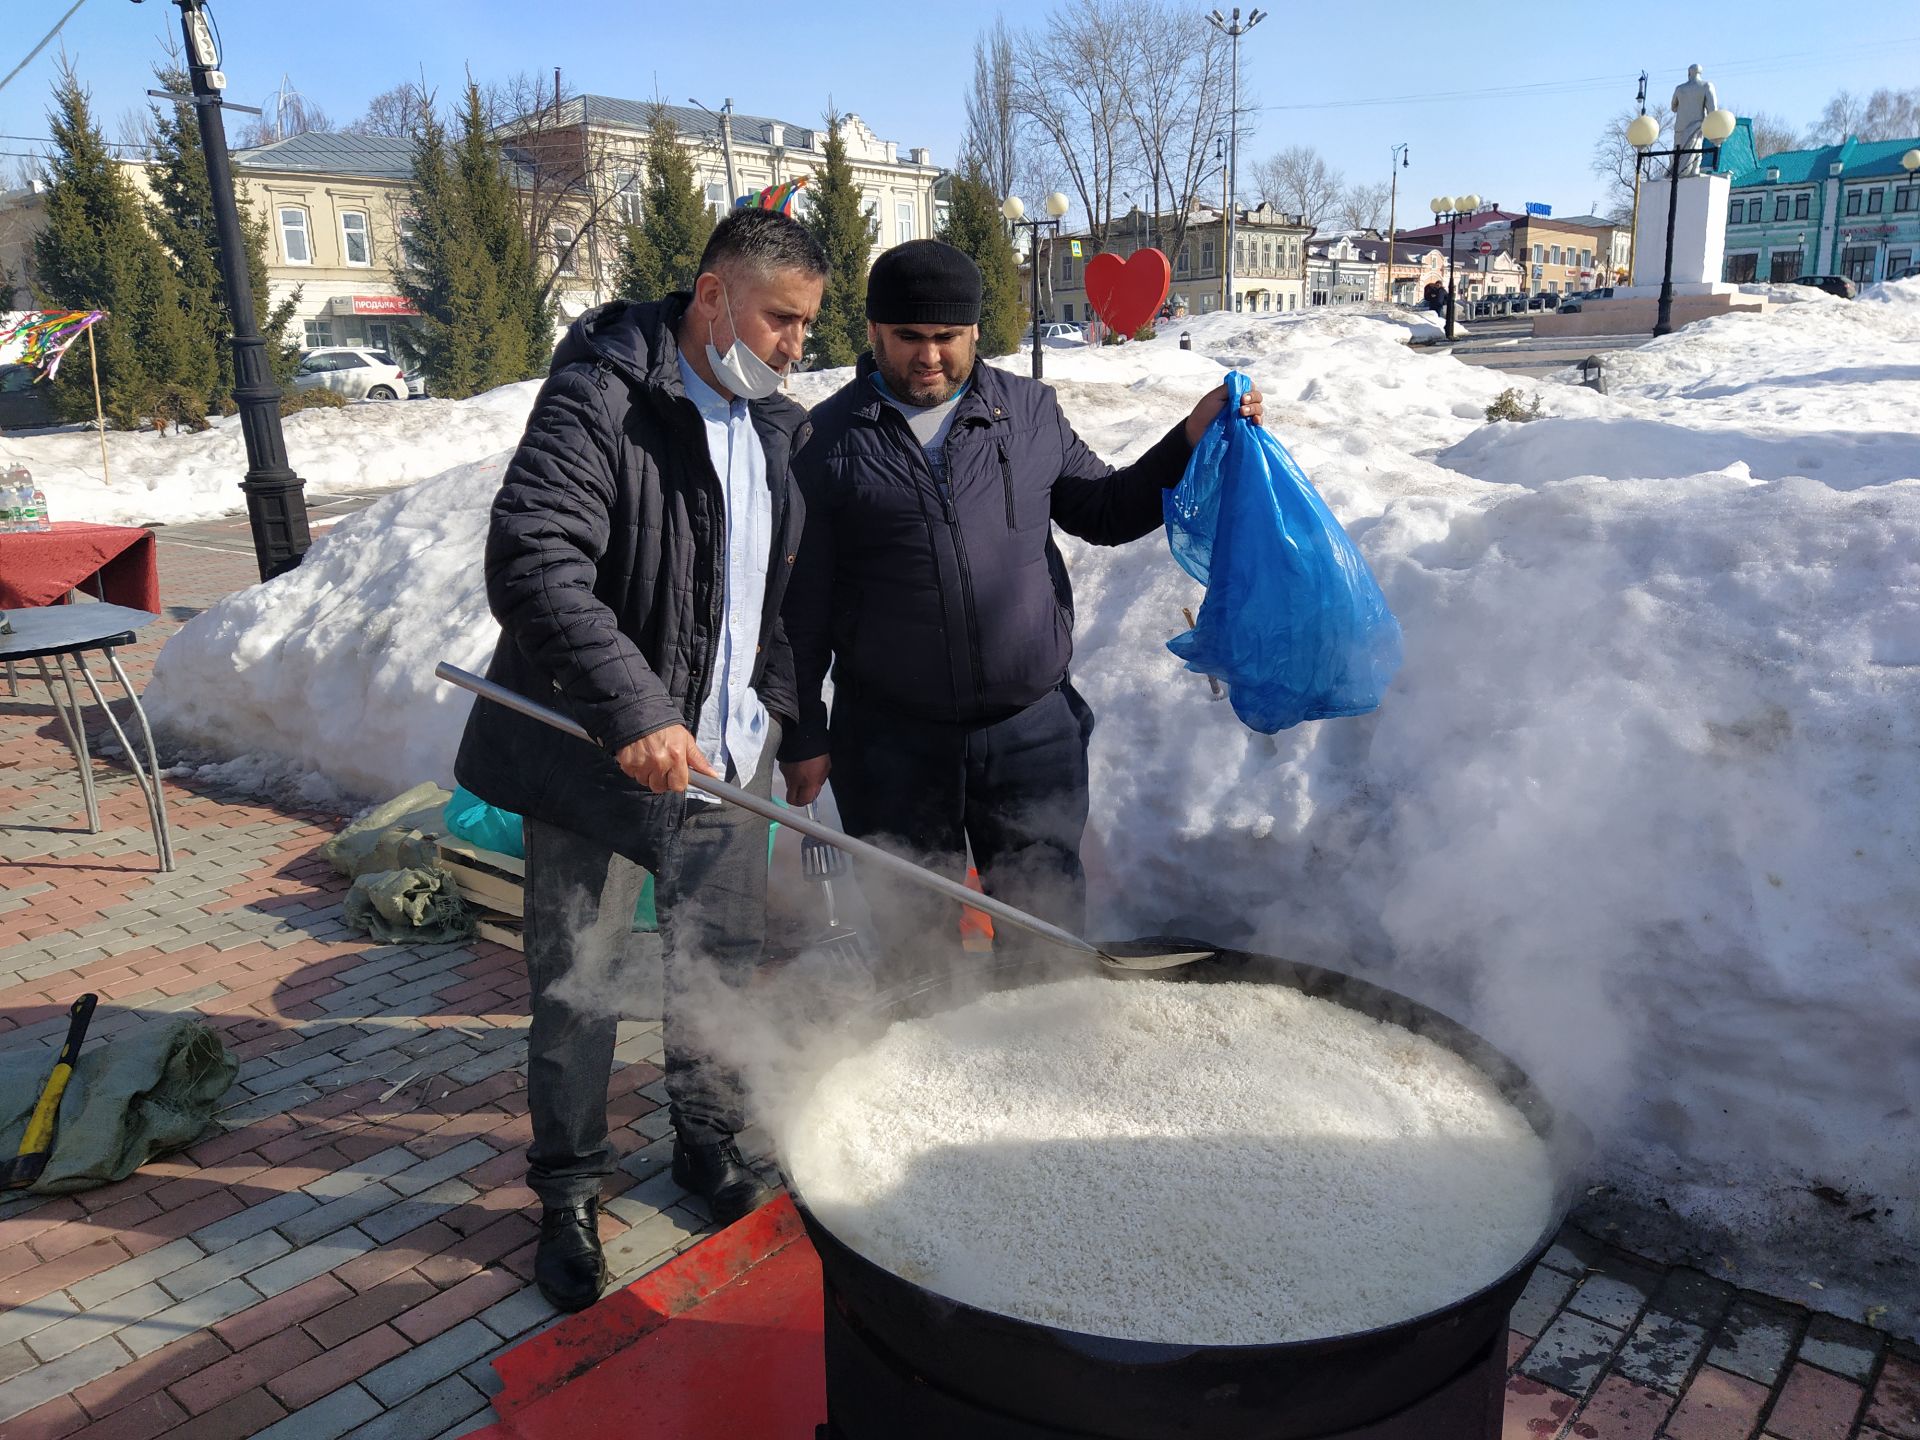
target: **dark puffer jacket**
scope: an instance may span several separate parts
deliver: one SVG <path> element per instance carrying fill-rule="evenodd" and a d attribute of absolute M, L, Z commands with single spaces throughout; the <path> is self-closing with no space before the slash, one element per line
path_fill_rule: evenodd
<path fill-rule="evenodd" d="M 1048 386 L 983 363 L 976 365 L 969 389 L 956 409 L 946 443 L 948 486 L 939 485 L 904 417 L 877 393 L 871 356 L 863 358 L 851 383 L 813 409 L 813 434 L 794 468 L 809 514 L 784 616 L 794 651 L 800 711 L 782 746 L 782 759 L 801 760 L 827 752 L 827 718 L 820 687 L 831 663 L 836 689 L 912 717 L 965 724 L 1006 717 L 1042 698 L 1065 678 L 1072 652 L 1071 600 L 1051 525 L 1095 544 L 1117 545 L 1142 537 L 1162 525 L 1162 490 L 1179 483 L 1191 451 L 1179 425 L 1130 466 L 1116 472 L 1077 437 Z"/>
<path fill-rule="evenodd" d="M 455 764 L 462 785 L 494 805 L 587 835 L 656 871 L 685 806 L 682 796 L 655 796 L 623 775 L 611 756 L 632 740 L 677 723 L 694 729 L 716 667 L 723 612 L 724 502 L 700 415 L 682 386 L 675 333 L 688 296 L 641 304 L 615 302 L 587 314 L 564 336 L 493 506 L 485 559 L 488 599 L 503 632 L 487 674 L 496 682 L 573 716 L 599 743 L 591 746 L 489 702 L 475 701 Z M 764 451 L 775 522 L 752 682 L 766 708 L 789 729 L 797 712 L 791 653 L 778 616 L 798 549 L 803 505 L 790 480 L 790 458 L 808 426 L 804 409 L 778 395 L 749 407 Z"/>

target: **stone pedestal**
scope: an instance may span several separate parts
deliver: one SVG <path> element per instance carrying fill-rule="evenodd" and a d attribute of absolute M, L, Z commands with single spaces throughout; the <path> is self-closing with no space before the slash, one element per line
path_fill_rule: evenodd
<path fill-rule="evenodd" d="M 1673 278 L 1676 286 L 1717 284 L 1722 280 L 1730 181 L 1726 175 L 1703 174 L 1683 177 L 1679 180 L 1674 247 Z M 1670 181 L 1663 177 L 1642 183 L 1635 246 L 1635 287 L 1658 287 L 1663 280 Z"/>
<path fill-rule="evenodd" d="M 1612 299 L 1584 301 L 1579 311 L 1565 314 L 1544 311 L 1534 319 L 1532 333 L 1538 337 L 1629 334 L 1650 334 L 1657 320 L 1659 285 L 1616 288 Z M 1671 317 L 1676 330 L 1694 321 L 1737 312 L 1764 313 L 1769 307 L 1764 297 L 1730 284 L 1676 284 Z"/>

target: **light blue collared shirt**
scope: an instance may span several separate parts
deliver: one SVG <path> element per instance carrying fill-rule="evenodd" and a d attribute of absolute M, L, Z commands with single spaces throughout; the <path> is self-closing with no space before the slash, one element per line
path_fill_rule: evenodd
<path fill-rule="evenodd" d="M 744 787 L 758 771 L 768 733 L 768 713 L 750 682 L 756 659 L 772 537 L 773 514 L 764 449 L 752 423 L 747 401 L 721 394 L 701 379 L 682 353 L 678 361 L 685 391 L 701 414 L 714 470 L 720 481 L 724 501 L 725 559 L 723 582 L 723 621 L 713 676 L 698 716 L 695 738 L 703 754 L 724 777 Z"/>

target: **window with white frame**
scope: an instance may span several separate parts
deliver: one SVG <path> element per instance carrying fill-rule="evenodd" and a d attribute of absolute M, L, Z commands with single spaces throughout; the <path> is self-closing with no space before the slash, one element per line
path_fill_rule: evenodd
<path fill-rule="evenodd" d="M 309 350 L 331 346 L 333 342 L 331 319 L 321 318 L 319 319 L 307 319 L 304 323 L 304 345 Z"/>
<path fill-rule="evenodd" d="M 641 218 L 641 195 L 640 178 L 637 172 L 632 170 L 616 170 L 612 177 L 614 193 L 614 210 L 624 224 L 638 224 Z"/>
<path fill-rule="evenodd" d="M 1849 216 L 1856 216 L 1862 213 L 1864 194 L 1857 190 L 1846 195 L 1845 208 L 1845 214 Z"/>
<path fill-rule="evenodd" d="M 1181 247 L 1176 266 L 1176 274 L 1183 278 L 1190 274 L 1191 264 L 1190 251 L 1185 247 Z"/>
<path fill-rule="evenodd" d="M 577 273 L 577 248 L 576 244 L 577 232 L 572 226 L 554 224 L 551 228 L 556 274 L 573 275 Z"/>
<path fill-rule="evenodd" d="M 1532 262 L 1536 264 L 1542 263 L 1544 259 L 1544 251 L 1545 247 L 1541 244 L 1536 243 L 1532 247 Z"/>
<path fill-rule="evenodd" d="M 916 228 L 915 205 L 910 202 L 896 202 L 896 243 L 904 243 L 916 239 Z"/>
<path fill-rule="evenodd" d="M 417 269 L 421 267 L 422 261 L 416 245 L 417 221 L 415 217 L 410 215 L 401 215 L 397 221 L 398 247 L 401 260 L 409 268 Z"/>
<path fill-rule="evenodd" d="M 303 207 L 280 207 L 278 214 L 285 262 L 294 265 L 308 265 L 313 263 L 307 212 Z"/>
<path fill-rule="evenodd" d="M 1215 265 L 1215 249 L 1213 240 L 1207 240 L 1202 243 L 1201 252 L 1200 267 L 1203 274 L 1213 272 Z"/>
<path fill-rule="evenodd" d="M 364 211 L 343 211 L 340 216 L 342 231 L 343 255 L 346 265 L 356 267 L 366 267 L 372 264 L 369 217 Z"/>
<path fill-rule="evenodd" d="M 722 183 L 709 183 L 705 189 L 707 206 L 716 219 L 724 217 L 727 205 L 726 186 Z"/>

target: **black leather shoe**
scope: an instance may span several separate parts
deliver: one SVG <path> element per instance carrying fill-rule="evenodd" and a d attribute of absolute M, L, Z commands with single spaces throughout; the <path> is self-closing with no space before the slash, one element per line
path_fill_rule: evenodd
<path fill-rule="evenodd" d="M 544 1208 L 535 1262 L 535 1279 L 542 1294 L 561 1312 L 575 1312 L 586 1308 L 598 1300 L 605 1282 L 606 1267 L 597 1229 L 597 1198 L 589 1198 L 564 1207 Z"/>
<path fill-rule="evenodd" d="M 717 1224 L 728 1225 L 750 1213 L 774 1193 L 746 1164 L 733 1140 L 714 1143 L 689 1143 L 676 1136 L 672 1165 L 673 1178 L 681 1187 L 705 1200 Z"/>

